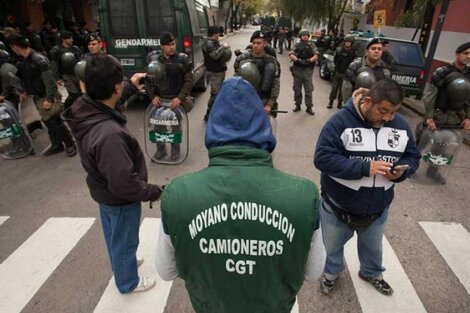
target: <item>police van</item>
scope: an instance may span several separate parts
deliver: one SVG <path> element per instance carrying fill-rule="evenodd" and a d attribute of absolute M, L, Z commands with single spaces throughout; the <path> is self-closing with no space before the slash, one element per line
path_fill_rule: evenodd
<path fill-rule="evenodd" d="M 201 45 L 203 36 L 207 35 L 208 26 L 213 24 L 209 16 L 212 16 L 208 0 L 134 0 L 130 1 L 112 0 L 100 0 L 98 9 L 100 20 L 100 33 L 103 38 L 103 45 L 107 52 L 117 58 L 121 63 L 127 76 L 144 69 L 147 64 L 146 57 L 149 52 L 156 50 L 161 50 L 159 39 L 162 32 L 170 30 L 176 37 L 176 45 L 177 51 L 186 53 L 192 60 L 195 89 L 205 90 L 207 86 L 206 73 Z"/>

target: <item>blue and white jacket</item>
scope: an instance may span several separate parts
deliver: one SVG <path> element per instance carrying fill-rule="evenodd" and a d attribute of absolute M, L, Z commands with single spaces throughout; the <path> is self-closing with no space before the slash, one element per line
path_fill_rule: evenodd
<path fill-rule="evenodd" d="M 405 119 L 399 114 L 380 128 L 375 128 L 364 120 L 350 99 L 345 107 L 329 119 L 322 130 L 316 146 L 314 161 L 315 166 L 321 171 L 321 183 L 322 191 L 342 208 L 353 214 L 360 215 L 380 213 L 388 207 L 394 198 L 394 183 L 403 181 L 415 172 L 419 166 L 420 154 L 415 144 L 411 130 Z M 370 164 L 374 160 L 381 160 L 393 163 L 404 164 L 409 164 L 410 168 L 398 179 L 393 182 L 381 175 L 369 176 Z"/>

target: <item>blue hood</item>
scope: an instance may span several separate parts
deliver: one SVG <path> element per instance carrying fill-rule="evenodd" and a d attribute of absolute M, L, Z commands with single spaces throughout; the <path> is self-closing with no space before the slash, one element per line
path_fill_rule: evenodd
<path fill-rule="evenodd" d="M 256 91 L 250 83 L 240 77 L 234 77 L 225 80 L 213 106 L 206 127 L 205 144 L 208 149 L 219 146 L 228 145 L 240 145 L 263 149 L 272 152 L 276 145 L 276 140 L 272 133 L 271 125 L 268 116 L 264 111 L 263 104 Z"/>

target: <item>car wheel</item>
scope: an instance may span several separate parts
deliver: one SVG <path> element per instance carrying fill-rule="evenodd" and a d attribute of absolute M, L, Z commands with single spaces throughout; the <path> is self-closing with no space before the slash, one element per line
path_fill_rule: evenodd
<path fill-rule="evenodd" d="M 320 78 L 325 79 L 323 80 L 327 80 L 329 79 L 329 75 L 327 70 L 326 68 L 326 64 L 323 62 L 320 67 L 319 72 Z"/>

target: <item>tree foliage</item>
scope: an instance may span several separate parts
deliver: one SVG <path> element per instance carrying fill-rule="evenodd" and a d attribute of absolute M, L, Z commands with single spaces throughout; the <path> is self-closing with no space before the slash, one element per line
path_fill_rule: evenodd
<path fill-rule="evenodd" d="M 412 0 L 412 4 L 409 8 L 405 8 L 405 10 L 400 16 L 397 20 L 395 24 L 398 26 L 407 27 L 420 25 L 424 16 L 424 13 L 429 6 L 433 8 L 437 5 L 443 2 L 443 0 Z"/>
<path fill-rule="evenodd" d="M 338 27 L 339 22 L 349 0 L 301 0 L 297 1 L 287 0 L 280 0 L 284 13 L 298 21 L 302 21 L 306 20 L 311 22 L 314 24 L 327 24 L 329 29 L 334 29 Z"/>

